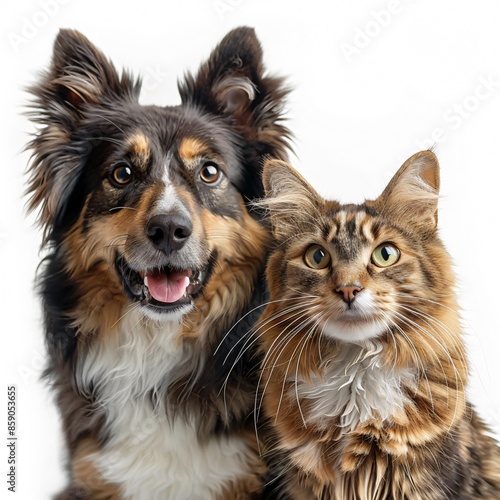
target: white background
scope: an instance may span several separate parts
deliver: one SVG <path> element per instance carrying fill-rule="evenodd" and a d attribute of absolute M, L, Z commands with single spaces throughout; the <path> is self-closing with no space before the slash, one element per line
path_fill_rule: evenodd
<path fill-rule="evenodd" d="M 63 450 L 57 415 L 46 387 L 37 380 L 45 360 L 39 307 L 33 288 L 40 236 L 31 218 L 24 215 L 22 194 L 28 154 L 21 151 L 33 127 L 21 113 L 29 98 L 23 90 L 50 61 L 52 42 L 60 26 L 81 30 L 121 68 L 127 68 L 146 77 L 142 103 L 178 104 L 176 80 L 188 69 L 193 71 L 228 30 L 242 24 L 255 27 L 264 48 L 265 63 L 272 72 L 287 75 L 294 90 L 288 105 L 289 125 L 296 135 L 294 164 L 324 196 L 355 202 L 378 194 L 405 158 L 437 141 L 437 151 L 442 167 L 441 233 L 453 257 L 459 281 L 459 294 L 473 375 L 468 395 L 500 436 L 500 348 L 498 220 L 500 137 L 500 3 L 496 0 L 414 0 L 333 1 L 301 2 L 261 0 L 152 1 L 10 0 L 2 4 L 0 49 L 2 54 L 0 135 L 2 159 L 0 189 L 1 334 L 2 382 L 0 388 L 1 438 L 6 435 L 6 385 L 18 385 L 18 499 L 45 499 L 64 485 Z M 0 442 L 0 498 L 9 498 L 5 481 L 7 450 Z"/>

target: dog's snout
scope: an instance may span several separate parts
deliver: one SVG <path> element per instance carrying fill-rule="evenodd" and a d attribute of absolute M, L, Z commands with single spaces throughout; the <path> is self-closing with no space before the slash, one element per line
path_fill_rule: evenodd
<path fill-rule="evenodd" d="M 176 212 L 168 214 L 162 214 L 154 216 L 148 221 L 146 229 L 147 235 L 155 247 L 167 254 L 172 251 L 181 249 L 184 245 L 191 234 L 193 229 L 192 222 L 186 215 Z"/>

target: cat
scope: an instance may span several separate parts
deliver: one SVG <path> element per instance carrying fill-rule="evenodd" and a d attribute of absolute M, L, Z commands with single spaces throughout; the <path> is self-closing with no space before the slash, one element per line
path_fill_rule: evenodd
<path fill-rule="evenodd" d="M 282 489 L 280 499 L 390 500 L 500 499 L 500 448 L 465 396 L 468 369 L 450 259 L 437 233 L 440 174 L 438 160 L 432 151 L 423 151 L 406 160 L 378 199 L 360 204 L 343 204 L 323 199 L 300 174 L 280 160 L 267 160 L 263 174 L 268 212 L 277 243 L 269 258 L 267 272 L 270 297 L 256 333 L 263 357 L 257 413 L 267 419 L 275 435 L 274 462 L 278 463 Z"/>

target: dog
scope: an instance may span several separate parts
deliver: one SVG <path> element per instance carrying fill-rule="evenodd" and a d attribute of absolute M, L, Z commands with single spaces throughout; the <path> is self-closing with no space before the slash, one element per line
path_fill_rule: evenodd
<path fill-rule="evenodd" d="M 32 88 L 31 117 L 39 129 L 27 147 L 32 150 L 28 182 L 29 210 L 37 210 L 45 254 L 38 276 L 49 360 L 46 376 L 54 390 L 61 417 L 68 454 L 69 483 L 58 499 L 220 499 L 259 498 L 268 471 L 258 452 L 258 443 L 252 429 L 257 362 L 249 350 L 243 356 L 235 346 L 244 339 L 256 320 L 266 294 L 263 272 L 270 234 L 260 214 L 249 209 L 250 203 L 264 195 L 260 176 L 264 157 L 287 159 L 290 135 L 282 118 L 287 92 L 283 79 L 265 74 L 260 44 L 252 28 L 240 27 L 228 33 L 195 75 L 187 74 L 179 86 L 181 105 L 165 107 L 139 105 L 140 82 L 126 72 L 119 74 L 112 64 L 90 41 L 77 31 L 61 30 L 55 41 L 51 66 Z"/>

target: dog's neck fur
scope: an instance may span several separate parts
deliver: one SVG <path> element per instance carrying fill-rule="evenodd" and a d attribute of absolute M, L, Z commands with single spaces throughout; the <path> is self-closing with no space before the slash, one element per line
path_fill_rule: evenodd
<path fill-rule="evenodd" d="M 203 293 L 191 313 L 161 323 L 145 317 L 139 305 L 124 305 L 118 320 L 109 331 L 98 330 L 99 341 L 93 343 L 88 335 L 84 356 L 80 356 L 76 379 L 81 384 L 80 392 L 94 398 L 103 415 L 101 435 L 108 436 L 108 444 L 88 457 L 102 472 L 102 479 L 108 484 L 119 484 L 125 498 L 158 498 L 198 498 L 210 491 L 218 498 L 228 474 L 241 478 L 260 466 L 246 458 L 246 444 L 242 437 L 231 434 L 219 436 L 213 432 L 221 425 L 228 428 L 236 415 L 247 414 L 252 402 L 252 391 L 243 389 L 246 380 L 230 385 L 226 399 L 220 396 L 226 377 L 233 376 L 231 359 L 222 370 L 228 349 L 218 354 L 217 348 L 237 321 L 237 315 L 252 306 L 252 296 L 263 268 L 267 234 L 263 228 L 254 243 L 260 247 L 260 252 L 249 252 L 243 243 L 237 261 L 224 262 L 216 268 Z M 138 468 L 133 464 L 142 462 L 145 455 L 154 457 L 154 462 Z M 108 307 L 115 313 L 115 304 L 101 307 L 98 314 L 105 315 Z M 193 467 L 200 482 L 182 480 L 193 475 Z M 219 462 L 225 455 L 239 458 Z M 101 318 L 102 324 L 110 324 Z"/>
<path fill-rule="evenodd" d="M 113 406 L 119 409 L 123 404 L 120 400 L 126 392 L 130 398 L 149 398 L 154 405 L 159 405 L 166 410 L 188 399 L 199 381 L 203 384 L 204 373 L 214 364 L 214 356 L 225 339 L 226 334 L 238 326 L 239 315 L 249 307 L 264 265 L 265 251 L 269 238 L 267 231 L 255 221 L 250 221 L 254 226 L 254 237 L 252 242 L 241 241 L 239 254 L 230 261 L 225 259 L 216 266 L 202 296 L 195 303 L 192 311 L 184 316 L 173 316 L 165 321 L 157 321 L 145 316 L 140 304 L 125 304 L 123 298 L 115 294 L 112 281 L 101 293 L 91 294 L 92 290 L 85 290 L 78 312 L 79 322 L 74 322 L 82 339 L 76 380 L 82 394 L 97 393 L 100 404 L 104 409 Z M 226 359 L 226 353 L 221 348 L 220 356 L 223 363 Z M 224 370 L 230 375 L 230 360 Z M 80 283 L 89 284 L 90 280 L 82 279 Z M 226 414 L 230 410 L 226 407 L 222 413 Z M 93 300 L 84 300 L 91 296 Z"/>
<path fill-rule="evenodd" d="M 180 326 L 179 318 L 162 323 L 145 318 L 137 306 L 132 305 L 125 308 L 121 320 L 112 331 L 107 333 L 101 340 L 90 344 L 80 369 L 82 389 L 93 387 L 99 394 L 99 403 L 106 408 L 121 409 L 129 398 L 140 399 L 151 396 L 151 391 L 157 395 L 159 390 L 167 385 L 172 373 L 182 362 L 186 354 L 177 339 Z M 161 397 L 157 402 L 161 404 Z"/>
<path fill-rule="evenodd" d="M 215 495 L 221 495 L 224 476 L 228 472 L 237 476 L 249 473 L 252 464 L 222 459 L 224 446 L 236 455 L 245 453 L 245 443 L 239 438 L 227 437 L 220 439 L 209 432 L 200 437 L 201 412 L 184 415 L 168 411 L 169 401 L 168 390 L 173 379 L 178 378 L 178 373 L 187 373 L 191 370 L 203 371 L 203 360 L 193 367 L 193 350 L 189 344 L 179 342 L 180 321 L 176 319 L 160 324 L 144 319 L 139 310 L 133 307 L 127 310 L 115 333 L 90 348 L 81 369 L 83 383 L 87 386 L 95 386 L 98 392 L 97 404 L 105 409 L 105 422 L 103 430 L 110 438 L 104 447 L 88 457 L 100 469 L 102 479 L 109 484 L 119 484 L 124 498 L 190 498 L 206 495 L 209 490 Z M 194 477 L 186 482 L 185 477 Z"/>

